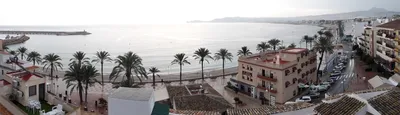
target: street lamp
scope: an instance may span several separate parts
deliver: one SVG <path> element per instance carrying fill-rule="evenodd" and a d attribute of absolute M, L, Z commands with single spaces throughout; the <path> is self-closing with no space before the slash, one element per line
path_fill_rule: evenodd
<path fill-rule="evenodd" d="M 346 82 L 345 78 L 341 83 L 342 83 L 343 90 L 343 94 L 345 91 L 345 80 Z"/>

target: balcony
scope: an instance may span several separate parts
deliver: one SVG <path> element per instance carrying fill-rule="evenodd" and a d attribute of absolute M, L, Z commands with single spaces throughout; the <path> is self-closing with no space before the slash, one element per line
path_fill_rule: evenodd
<path fill-rule="evenodd" d="M 386 30 L 378 30 L 377 35 L 381 37 L 390 39 L 394 39 L 396 35 L 394 32 Z"/>
<path fill-rule="evenodd" d="M 381 49 L 377 49 L 378 52 L 382 53 L 382 50 Z"/>
<path fill-rule="evenodd" d="M 273 82 L 276 82 L 278 80 L 276 78 L 272 78 L 274 77 L 272 76 L 269 77 L 265 76 L 259 74 L 257 77 L 261 79 Z"/>
<path fill-rule="evenodd" d="M 277 92 L 277 90 L 273 88 L 269 89 L 260 85 L 258 85 L 257 88 L 260 89 L 265 90 L 263 91 L 268 91 L 268 92 L 276 94 Z"/>
<path fill-rule="evenodd" d="M 386 43 L 385 46 L 390 48 L 393 49 L 395 48 L 395 46 L 390 44 Z"/>
<path fill-rule="evenodd" d="M 394 56 L 393 54 L 389 52 L 385 52 L 385 55 L 392 58 L 395 58 L 395 54 Z"/>
<path fill-rule="evenodd" d="M 382 41 L 377 41 L 378 44 L 382 45 Z"/>

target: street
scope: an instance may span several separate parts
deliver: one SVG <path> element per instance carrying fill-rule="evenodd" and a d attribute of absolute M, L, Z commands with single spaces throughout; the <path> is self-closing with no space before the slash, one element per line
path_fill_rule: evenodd
<path fill-rule="evenodd" d="M 348 88 L 351 83 L 352 80 L 356 78 L 357 75 L 356 75 L 354 67 L 355 67 L 355 62 L 354 58 L 351 58 L 352 52 L 352 48 L 350 44 L 348 43 L 343 43 L 343 51 L 344 51 L 348 58 L 348 62 L 346 65 L 346 66 L 345 70 L 343 70 L 341 75 L 339 76 L 338 77 L 337 81 L 335 82 L 327 92 L 328 94 L 333 95 L 331 94 L 336 94 L 345 92 L 347 88 Z"/>

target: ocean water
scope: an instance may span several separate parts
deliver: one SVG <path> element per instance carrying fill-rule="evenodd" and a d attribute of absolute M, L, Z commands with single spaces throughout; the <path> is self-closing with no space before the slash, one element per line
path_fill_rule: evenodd
<path fill-rule="evenodd" d="M 37 51 L 43 56 L 49 53 L 56 53 L 62 57 L 62 61 L 65 71 L 73 53 L 77 51 L 82 51 L 86 53 L 89 58 L 93 59 L 96 51 L 104 50 L 109 52 L 112 58 L 130 51 L 138 54 L 143 60 L 143 65 L 147 68 L 155 66 L 161 70 L 161 74 L 174 73 L 179 72 L 179 65 L 171 65 L 171 61 L 175 58 L 173 56 L 178 53 L 186 53 L 189 57 L 190 65 L 184 65 L 183 70 L 185 72 L 201 70 L 199 62 L 192 57 L 195 50 L 202 47 L 207 48 L 214 54 L 219 48 L 226 48 L 235 56 L 232 62 L 226 62 L 226 68 L 237 66 L 237 51 L 243 46 L 248 46 L 252 52 L 256 52 L 256 45 L 262 41 L 266 41 L 270 39 L 277 38 L 283 40 L 283 44 L 288 45 L 293 42 L 298 46 L 305 47 L 305 44 L 300 44 L 300 39 L 305 35 L 314 35 L 321 27 L 302 25 L 270 24 L 266 23 L 188 23 L 186 24 L 152 25 L 107 26 L 63 26 L 59 27 L 55 26 L 1 26 L 0 30 L 40 30 L 63 31 L 80 31 L 85 30 L 93 34 L 85 36 L 60 36 L 38 35 L 27 35 L 32 38 L 23 44 L 9 46 L 10 50 L 15 50 L 19 47 L 24 46 L 30 51 Z M 210 63 L 205 63 L 205 70 L 222 69 L 222 61 L 209 60 Z M 116 64 L 112 62 L 107 62 L 104 67 L 105 73 L 110 73 L 112 69 Z M 1 39 L 7 35 L 0 35 Z M 100 69 L 100 64 L 95 64 Z"/>

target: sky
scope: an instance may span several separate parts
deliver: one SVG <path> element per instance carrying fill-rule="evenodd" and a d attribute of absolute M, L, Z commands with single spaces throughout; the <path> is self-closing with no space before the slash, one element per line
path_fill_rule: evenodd
<path fill-rule="evenodd" d="M 230 17 L 238 16 L 243 17 L 287 17 L 313 15 L 345 12 L 367 10 L 373 7 L 384 8 L 391 11 L 400 11 L 400 0 L 0 0 L 0 25 L 87 25 L 118 24 L 152 24 L 175 23 L 184 23 L 191 20 L 211 20 L 215 18 Z"/>

